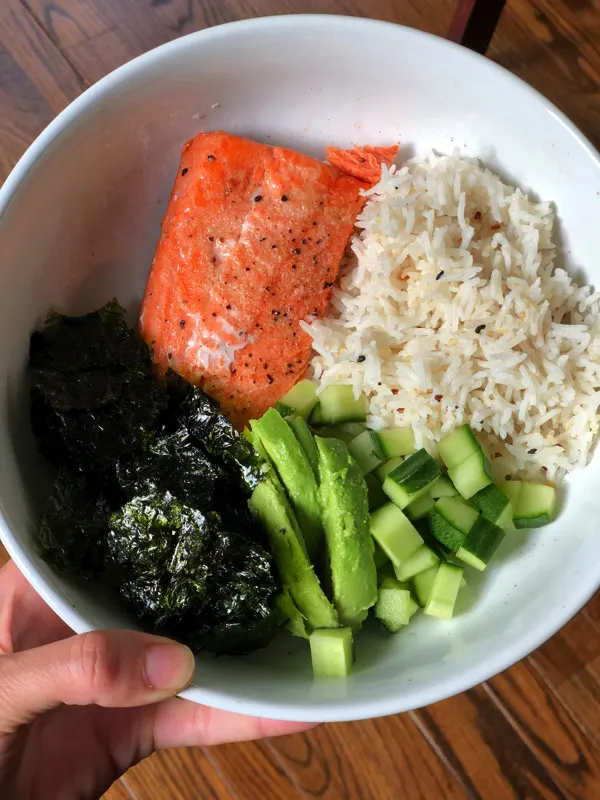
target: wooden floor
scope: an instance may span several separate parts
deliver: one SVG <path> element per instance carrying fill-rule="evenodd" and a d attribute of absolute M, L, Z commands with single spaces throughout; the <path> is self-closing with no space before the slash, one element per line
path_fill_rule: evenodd
<path fill-rule="evenodd" d="M 240 800 L 318 798 L 326 800 L 428 800 L 530 798 L 600 798 L 600 594 L 576 618 L 540 650 L 505 673 L 471 691 L 418 712 L 361 723 L 330 725 L 305 735 L 259 743 L 161 753 L 130 771 L 107 795 L 110 799 L 233 798 Z M 85 88 L 133 56 L 180 35 L 222 22 L 272 13 L 318 12 L 356 14 L 394 21 L 444 35 L 457 0 L 0 0 L 0 181 L 4 178 L 29 143 L 53 117 Z M 600 146 L 600 0 L 509 0 L 491 47 L 489 56 L 542 90 Z"/>

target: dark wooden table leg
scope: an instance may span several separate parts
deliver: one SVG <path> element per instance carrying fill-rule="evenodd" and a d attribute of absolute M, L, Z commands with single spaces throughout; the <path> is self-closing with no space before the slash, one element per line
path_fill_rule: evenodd
<path fill-rule="evenodd" d="M 458 0 L 458 7 L 450 27 L 447 38 L 463 45 L 483 55 L 487 50 L 507 0 Z"/>

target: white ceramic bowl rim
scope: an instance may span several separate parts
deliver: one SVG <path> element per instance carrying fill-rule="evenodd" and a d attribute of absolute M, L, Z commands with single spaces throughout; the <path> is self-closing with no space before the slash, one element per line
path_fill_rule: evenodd
<path fill-rule="evenodd" d="M 555 609 L 531 636 L 522 636 L 503 648 L 501 654 L 492 663 L 476 664 L 426 690 L 409 692 L 409 696 L 385 697 L 375 701 L 352 701 L 323 713 L 316 707 L 297 705 L 292 701 L 285 706 L 267 701 L 252 701 L 231 691 L 225 692 L 195 687 L 187 692 L 197 702 L 227 710 L 278 719 L 293 719 L 310 722 L 353 720 L 385 715 L 413 709 L 441 700 L 475 686 L 522 659 L 552 636 L 578 612 L 600 587 L 600 573 L 589 580 L 579 583 L 566 602 Z M 44 158 L 65 132 L 85 111 L 93 107 L 101 95 L 127 81 L 152 63 L 157 63 L 193 42 L 201 46 L 205 41 L 226 37 L 232 26 L 258 32 L 268 29 L 289 29 L 289 14 L 235 22 L 200 31 L 165 44 L 128 62 L 93 85 L 61 112 L 36 139 L 18 162 L 0 190 L 0 216 L 4 214 L 16 195 L 23 180 L 40 159 Z M 80 614 L 60 597 L 36 571 L 19 540 L 0 514 L 0 538 L 17 566 L 46 602 L 76 632 L 90 631 L 90 626 Z M 450 51 L 461 50 L 463 57 L 470 58 L 474 70 L 483 68 L 500 73 L 503 80 L 514 82 L 545 108 L 600 168 L 600 156 L 592 144 L 563 113 L 534 89 L 500 66 L 477 54 L 443 39 L 438 40 L 439 47 Z M 294 15 L 294 25 L 329 27 L 336 29 L 357 27 L 364 34 L 384 28 L 401 28 L 404 36 L 424 40 L 437 39 L 430 34 L 385 22 L 359 18 L 327 15 Z"/>

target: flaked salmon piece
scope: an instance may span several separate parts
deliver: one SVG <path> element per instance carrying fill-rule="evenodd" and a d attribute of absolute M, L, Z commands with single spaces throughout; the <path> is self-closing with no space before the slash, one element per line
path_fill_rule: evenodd
<path fill-rule="evenodd" d="M 352 176 L 366 183 L 373 185 L 377 183 L 381 176 L 381 170 L 382 164 L 390 165 L 396 157 L 398 150 L 398 145 L 388 147 L 357 146 L 351 150 L 347 150 L 331 147 L 326 149 L 327 161 L 341 172 Z"/>
<path fill-rule="evenodd" d="M 139 325 L 142 338 L 152 347 L 157 368 L 163 374 L 169 367 L 216 399 L 237 425 L 261 414 L 292 387 L 305 372 L 311 353 L 311 338 L 300 328 L 300 322 L 323 316 L 328 309 L 341 258 L 364 200 L 359 192 L 379 179 L 382 162 L 391 163 L 398 148 L 360 148 L 357 163 L 354 151 L 332 151 L 328 156 L 333 166 L 287 149 L 261 144 L 222 132 L 198 134 L 183 147 L 179 169 L 162 226 L 144 297 Z M 345 173 L 348 166 L 365 180 Z"/>

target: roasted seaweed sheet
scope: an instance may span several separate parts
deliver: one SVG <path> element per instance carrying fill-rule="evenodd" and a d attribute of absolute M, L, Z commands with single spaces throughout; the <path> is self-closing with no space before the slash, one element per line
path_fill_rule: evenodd
<path fill-rule="evenodd" d="M 263 530 L 248 511 L 247 496 L 262 476 L 261 463 L 250 444 L 226 421 L 217 404 L 200 390 L 170 376 L 165 386 L 157 383 L 152 374 L 150 351 L 126 325 L 121 308 L 114 302 L 93 313 L 75 318 L 52 314 L 45 326 L 31 337 L 30 355 L 32 424 L 42 453 L 60 469 L 36 535 L 42 556 L 57 569 L 77 577 L 96 580 L 147 628 L 180 639 L 197 651 L 208 650 L 218 653 L 244 652 L 266 644 L 281 621 L 275 606 L 278 585 Z"/>

